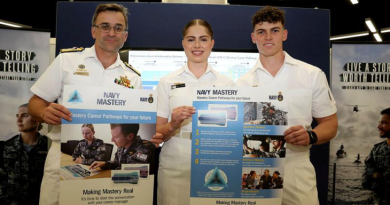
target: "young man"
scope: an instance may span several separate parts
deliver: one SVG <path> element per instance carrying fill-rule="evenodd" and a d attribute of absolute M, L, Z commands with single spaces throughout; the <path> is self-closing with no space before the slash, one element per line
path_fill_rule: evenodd
<path fill-rule="evenodd" d="M 60 144 L 61 128 L 60 130 L 61 119 L 71 121 L 71 114 L 69 110 L 62 105 L 63 96 L 62 92 L 64 85 L 97 86 L 102 86 L 123 89 L 125 86 L 131 88 L 141 88 L 141 83 L 140 74 L 129 65 L 121 62 L 118 52 L 122 47 L 128 36 L 128 18 L 127 8 L 117 4 L 101 4 L 97 6 L 94 16 L 92 20 L 91 33 L 96 43 L 90 48 L 63 49 L 53 62 L 37 82 L 30 90 L 35 94 L 30 101 L 30 111 L 31 115 L 41 122 L 45 122 L 49 124 L 56 125 L 48 135 L 53 141 L 45 166 L 45 173 L 42 184 L 41 204 L 49 205 L 59 203 Z M 120 85 L 116 83 L 116 79 L 120 79 L 121 77 L 125 77 L 130 80 L 131 85 Z M 58 104 L 53 102 L 58 100 Z"/>
<path fill-rule="evenodd" d="M 18 134 L 4 143 L 4 150 L 2 154 L 3 156 L 4 164 L 0 166 L 0 174 L 2 179 L 0 185 L 4 198 L 2 203 L 7 204 L 28 204 L 39 205 L 40 188 L 43 175 L 44 166 L 48 150 L 47 137 L 40 134 L 38 131 L 42 129 L 42 125 L 31 117 L 28 113 L 28 104 L 24 104 L 20 106 L 16 115 L 17 119 L 17 124 L 20 134 Z"/>
<path fill-rule="evenodd" d="M 286 95 L 292 96 L 289 100 L 288 108 L 289 113 L 288 124 L 290 127 L 284 133 L 287 144 L 287 150 L 285 168 L 285 178 L 282 203 L 284 205 L 315 205 L 319 204 L 316 186 L 316 180 L 314 168 L 309 159 L 309 150 L 312 144 L 319 144 L 326 143 L 336 135 L 338 123 L 336 113 L 336 107 L 324 73 L 318 68 L 293 58 L 283 51 L 283 41 L 287 40 L 288 31 L 285 28 L 284 12 L 277 8 L 273 7 L 265 7 L 255 13 L 252 19 L 253 33 L 251 34 L 252 42 L 257 45 L 259 53 L 259 58 L 253 69 L 248 72 L 236 82 L 236 86 L 265 87 L 276 89 L 283 89 Z M 311 125 L 313 116 L 319 125 L 312 130 Z"/>
<path fill-rule="evenodd" d="M 371 190 L 373 191 L 370 197 L 374 204 L 385 205 L 390 204 L 390 195 L 389 197 L 390 189 L 390 108 L 381 111 L 382 118 L 379 122 L 378 128 L 380 137 L 381 138 L 385 139 L 382 143 L 375 144 L 369 155 L 365 161 L 365 170 L 363 174 L 362 185 L 364 189 Z"/>
<path fill-rule="evenodd" d="M 280 173 L 277 171 L 276 170 L 273 174 L 272 181 L 272 189 L 279 189 L 283 188 L 283 179 L 284 178 L 280 177 Z"/>
<path fill-rule="evenodd" d="M 143 140 L 137 135 L 139 128 L 139 124 L 111 124 L 111 131 L 112 137 L 111 141 L 115 143 L 118 148 L 117 152 L 115 153 L 115 157 L 114 161 L 109 161 L 105 162 L 101 161 L 96 161 L 91 165 L 90 169 L 94 169 L 99 167 L 102 169 L 121 169 L 121 164 L 150 164 L 150 173 L 154 173 L 155 169 L 153 165 L 154 165 L 154 161 L 155 145 L 149 141 Z"/>
<path fill-rule="evenodd" d="M 272 178 L 269 173 L 269 171 L 267 168 L 264 172 L 264 175 L 261 176 L 260 181 L 260 189 L 271 189 L 272 185 Z"/>

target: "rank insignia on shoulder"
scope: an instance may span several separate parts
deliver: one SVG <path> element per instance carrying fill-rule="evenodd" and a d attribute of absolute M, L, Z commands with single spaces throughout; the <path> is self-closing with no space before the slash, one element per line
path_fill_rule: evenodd
<path fill-rule="evenodd" d="M 126 77 L 128 76 L 120 76 L 119 80 L 118 78 L 115 78 L 114 83 L 118 84 L 131 89 L 134 89 L 134 86 L 131 85 L 131 81 Z"/>
<path fill-rule="evenodd" d="M 127 67 L 133 71 L 138 75 L 141 76 L 140 72 L 138 71 L 132 66 L 128 63 L 126 62 L 123 63 L 127 66 L 125 67 Z"/>
<path fill-rule="evenodd" d="M 178 83 L 174 83 L 172 86 L 171 84 L 171 90 L 178 88 L 185 87 L 185 83 L 183 83 L 177 82 Z"/>
<path fill-rule="evenodd" d="M 72 47 L 74 48 L 70 48 L 60 49 L 60 53 L 75 52 L 80 52 L 84 50 L 86 48 L 80 47 Z"/>

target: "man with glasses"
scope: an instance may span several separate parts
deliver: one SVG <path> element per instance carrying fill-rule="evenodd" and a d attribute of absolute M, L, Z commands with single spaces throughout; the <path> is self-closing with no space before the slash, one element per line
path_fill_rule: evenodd
<path fill-rule="evenodd" d="M 112 87 L 120 89 L 123 88 L 141 88 L 141 83 L 140 74 L 128 64 L 121 61 L 118 52 L 122 47 L 128 36 L 128 16 L 127 8 L 117 4 L 99 4 L 93 17 L 91 30 L 92 36 L 95 40 L 95 44 L 90 48 L 85 48 L 62 49 L 61 52 L 41 77 L 30 90 L 35 94 L 30 100 L 29 109 L 31 115 L 38 121 L 54 125 L 52 130 L 48 135 L 53 141 L 52 145 L 47 158 L 45 166 L 45 173 L 42 182 L 40 204 L 59 204 L 60 141 L 61 131 L 61 119 L 71 121 L 71 114 L 69 110 L 62 105 L 63 97 L 62 92 L 64 85 L 83 85 Z M 122 79 L 126 79 L 126 83 L 120 83 Z M 54 103 L 57 99 L 59 103 Z"/>

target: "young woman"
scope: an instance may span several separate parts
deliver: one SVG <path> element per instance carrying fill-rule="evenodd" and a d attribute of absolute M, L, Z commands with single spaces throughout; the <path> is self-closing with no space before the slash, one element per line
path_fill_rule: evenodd
<path fill-rule="evenodd" d="M 80 141 L 78 145 L 76 147 L 72 155 L 73 159 L 76 163 L 88 165 L 90 165 L 95 161 L 105 161 L 105 145 L 103 140 L 95 138 L 94 135 L 95 134 L 94 127 L 92 124 L 83 124 L 81 128 L 82 134 L 84 139 Z"/>
<path fill-rule="evenodd" d="M 192 102 L 191 90 L 195 87 L 232 86 L 233 81 L 212 69 L 208 62 L 208 58 L 214 45 L 213 32 L 209 23 L 200 19 L 194 19 L 185 26 L 182 34 L 183 38 L 182 43 L 187 59 L 187 64 L 180 69 L 162 78 L 159 83 L 157 89 L 158 96 L 157 127 L 157 133 L 162 133 L 164 144 L 161 151 L 158 178 L 158 205 L 177 205 L 190 204 L 190 182 L 191 148 L 191 136 L 192 116 L 195 112 Z"/>

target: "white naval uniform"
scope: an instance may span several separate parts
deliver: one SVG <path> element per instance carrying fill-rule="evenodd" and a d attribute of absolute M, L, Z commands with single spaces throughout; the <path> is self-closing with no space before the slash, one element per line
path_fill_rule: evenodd
<path fill-rule="evenodd" d="M 139 75 L 125 65 L 120 59 L 119 54 L 115 63 L 105 69 L 96 56 L 95 46 L 82 51 L 68 52 L 59 54 L 49 67 L 39 79 L 30 89 L 36 95 L 49 102 L 53 102 L 58 99 L 58 103 L 62 105 L 63 95 L 63 91 L 64 85 L 77 85 L 98 86 L 111 87 L 119 89 L 129 89 L 119 85 L 114 82 L 116 78 L 119 79 L 126 76 L 130 81 L 132 86 L 137 89 L 141 88 L 141 80 Z M 45 172 L 42 180 L 40 200 L 40 205 L 52 205 L 59 203 L 60 157 L 61 126 L 53 126 L 52 130 L 47 136 L 53 140 L 51 149 L 49 151 L 45 165 Z"/>
<path fill-rule="evenodd" d="M 183 122 L 178 130 L 176 130 L 171 139 L 165 142 L 160 153 L 160 157 L 158 175 L 158 205 L 189 205 L 190 201 L 190 189 L 191 145 L 191 141 L 192 119 L 188 119 Z M 214 70 L 208 65 L 206 72 L 198 79 L 193 74 L 189 69 L 187 64 L 180 69 L 162 78 L 159 83 L 157 89 L 158 98 L 157 111 L 157 116 L 170 120 L 172 110 L 176 107 L 187 105 L 192 107 L 192 89 L 195 87 L 225 87 L 233 85 L 233 81 L 227 77 L 220 74 Z M 171 88 L 178 83 L 185 84 L 185 87 Z"/>
<path fill-rule="evenodd" d="M 311 130 L 312 117 L 317 118 L 321 118 L 329 116 L 333 114 L 337 111 L 334 99 L 328 85 L 326 76 L 319 68 L 293 58 L 284 51 L 285 60 L 283 65 L 274 78 L 262 65 L 259 59 L 253 68 L 236 81 L 236 86 L 240 87 L 244 86 L 249 87 L 255 86 L 260 87 L 268 87 L 271 89 L 279 88 L 285 90 L 283 94 L 288 101 L 288 126 L 301 125 L 307 130 Z M 311 145 L 309 146 L 298 146 L 287 143 L 283 196 L 282 205 L 319 205 L 316 183 L 316 177 L 314 168 L 309 159 Z"/>

